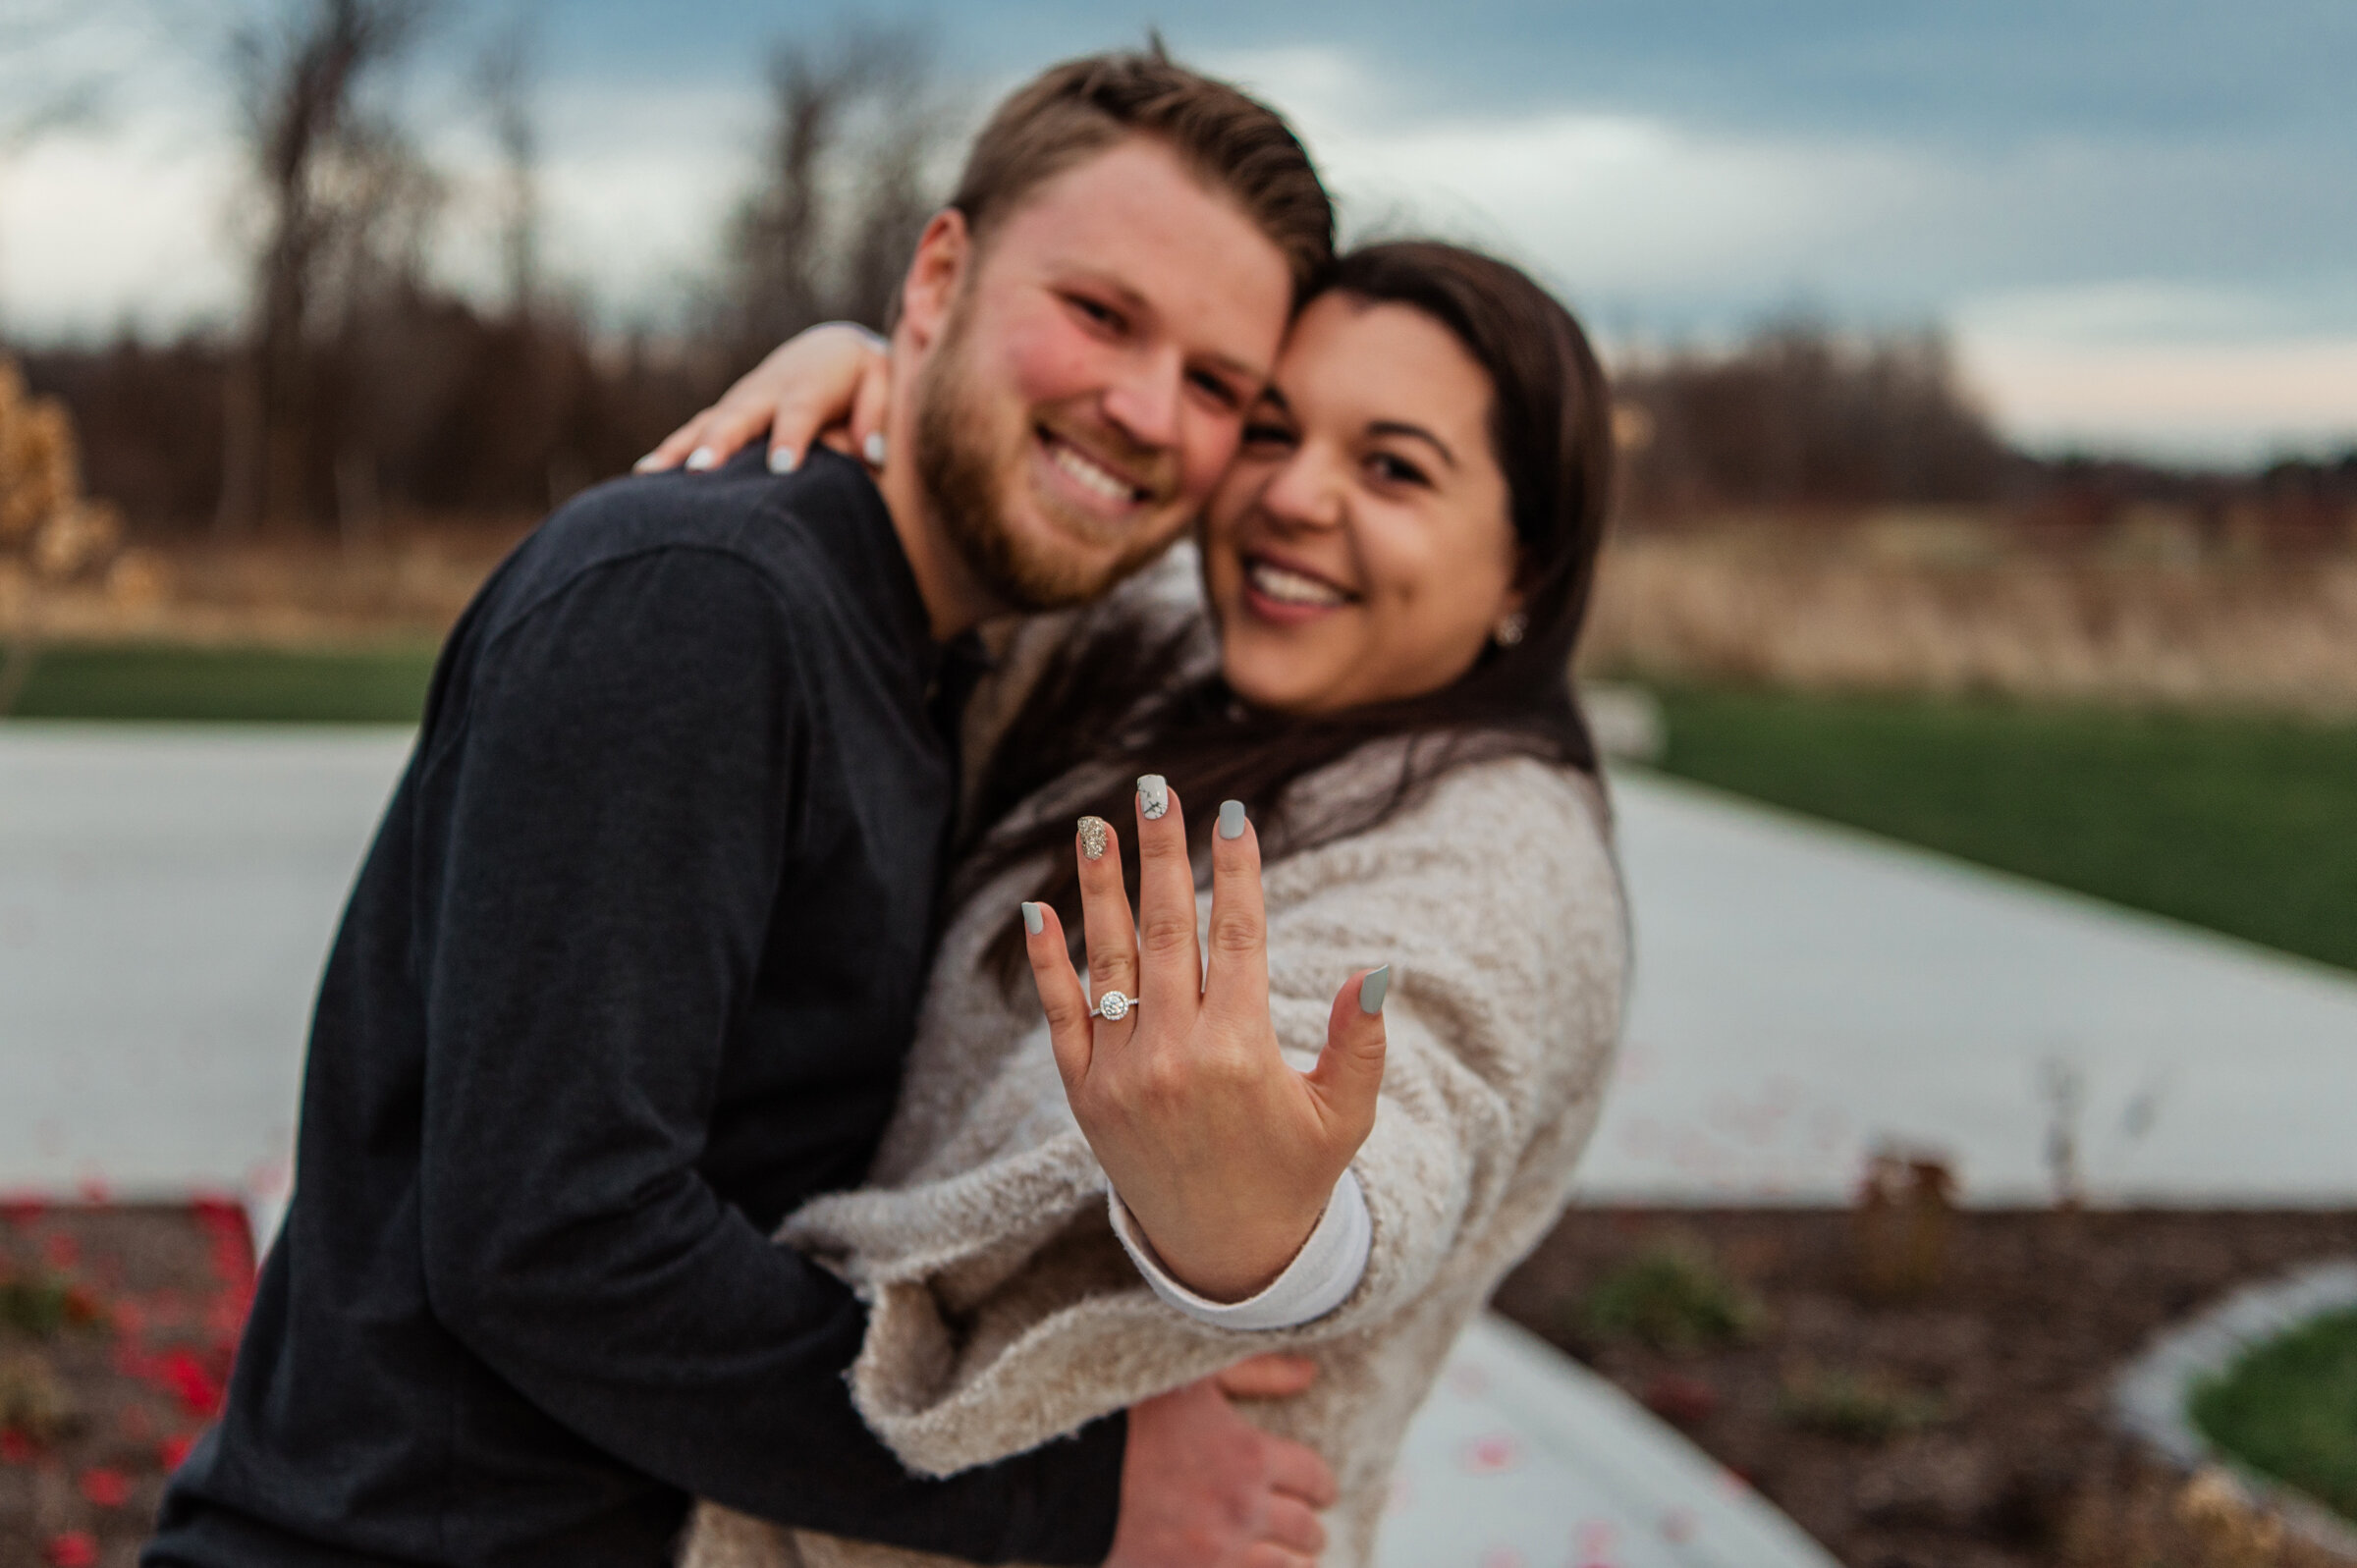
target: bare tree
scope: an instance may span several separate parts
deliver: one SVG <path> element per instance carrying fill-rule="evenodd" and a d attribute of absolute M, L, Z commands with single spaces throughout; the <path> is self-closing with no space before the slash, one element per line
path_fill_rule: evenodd
<path fill-rule="evenodd" d="M 501 160 L 496 196 L 508 313 L 518 321 L 530 318 L 538 304 L 542 217 L 538 179 L 540 139 L 531 104 L 536 37 L 529 16 L 521 16 L 494 36 L 477 59 L 473 76 Z"/>
<path fill-rule="evenodd" d="M 844 317 L 882 326 L 906 255 L 933 206 L 926 180 L 948 122 L 922 38 L 910 28 L 852 25 L 826 43 L 784 42 L 773 51 L 769 74 L 772 118 L 758 183 L 740 203 L 729 230 L 720 333 L 732 357 L 747 363 L 777 342 L 819 320 Z"/>
<path fill-rule="evenodd" d="M 332 289 L 348 302 L 390 276 L 412 275 L 422 263 L 425 226 L 439 188 L 391 115 L 367 107 L 362 90 L 414 43 L 427 22 L 431 0 L 285 0 L 273 19 L 238 28 L 232 44 L 243 125 L 259 209 L 246 351 L 228 401 L 220 528 L 234 531 L 263 516 L 301 517 L 306 510 L 306 406 L 313 336 Z"/>

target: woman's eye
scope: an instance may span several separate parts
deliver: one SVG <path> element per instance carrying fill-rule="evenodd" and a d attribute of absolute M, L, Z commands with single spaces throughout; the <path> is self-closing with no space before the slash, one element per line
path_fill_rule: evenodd
<path fill-rule="evenodd" d="M 1378 479 L 1388 483 L 1417 485 L 1425 485 L 1430 482 L 1425 472 L 1412 461 L 1392 454 L 1379 453 L 1369 459 L 1370 468 Z"/>

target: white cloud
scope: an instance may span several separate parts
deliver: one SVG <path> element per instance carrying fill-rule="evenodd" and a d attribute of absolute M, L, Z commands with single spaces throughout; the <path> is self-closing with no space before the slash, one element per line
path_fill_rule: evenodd
<path fill-rule="evenodd" d="M 0 171 L 0 320 L 46 335 L 103 335 L 128 322 L 147 331 L 174 332 L 196 322 L 221 318 L 234 309 L 240 284 L 226 227 L 227 198 L 237 175 L 226 144 L 174 145 L 149 135 L 107 138 L 60 137 L 37 146 Z"/>
<path fill-rule="evenodd" d="M 2096 342 L 2059 337 L 1966 333 L 1958 338 L 1962 366 L 2008 433 L 2038 449 L 2128 449 L 2208 461 L 2244 462 L 2289 452 L 2321 453 L 2357 447 L 2357 337 L 2191 342 Z"/>

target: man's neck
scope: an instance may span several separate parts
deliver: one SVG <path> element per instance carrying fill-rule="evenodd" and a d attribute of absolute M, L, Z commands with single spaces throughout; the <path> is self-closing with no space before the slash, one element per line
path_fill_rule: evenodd
<path fill-rule="evenodd" d="M 896 420 L 889 434 L 888 462 L 876 481 L 926 609 L 933 638 L 944 643 L 1008 609 L 978 579 L 959 549 L 942 525 L 935 505 L 913 469 L 913 431 L 904 430 L 906 420 Z"/>

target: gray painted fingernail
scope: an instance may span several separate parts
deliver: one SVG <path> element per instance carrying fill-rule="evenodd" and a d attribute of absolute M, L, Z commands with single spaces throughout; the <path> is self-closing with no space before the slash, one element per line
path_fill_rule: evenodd
<path fill-rule="evenodd" d="M 1169 808 L 1169 794 L 1167 782 L 1163 776 L 1150 774 L 1141 777 L 1136 781 L 1142 818 L 1149 820 L 1159 820 L 1165 816 Z"/>
<path fill-rule="evenodd" d="M 1083 854 L 1090 861 L 1099 860 L 1105 853 L 1109 845 L 1110 824 L 1100 817 L 1090 815 L 1079 818 L 1077 828 L 1080 847 Z"/>
<path fill-rule="evenodd" d="M 632 466 L 633 473 L 644 473 L 656 470 L 661 464 L 662 460 L 659 453 L 649 453 L 635 461 Z"/>
<path fill-rule="evenodd" d="M 1376 1015 L 1382 1011 L 1391 976 L 1388 963 L 1367 974 L 1363 980 L 1358 1000 L 1363 1013 Z"/>
<path fill-rule="evenodd" d="M 1222 838 L 1232 840 L 1241 837 L 1246 821 L 1246 812 L 1241 802 L 1233 799 L 1223 802 L 1220 808 L 1218 822 L 1218 832 Z"/>
<path fill-rule="evenodd" d="M 885 465 L 888 450 L 886 436 L 880 431 L 869 433 L 862 444 L 862 456 L 868 465 L 880 468 Z"/>
<path fill-rule="evenodd" d="M 685 467 L 690 470 L 699 471 L 707 470 L 717 465 L 719 459 L 714 449 L 708 446 L 696 448 L 685 460 Z"/>
<path fill-rule="evenodd" d="M 1026 901 L 1020 905 L 1022 918 L 1028 934 L 1037 935 L 1044 930 L 1044 917 L 1042 907 L 1039 903 Z"/>
<path fill-rule="evenodd" d="M 785 446 L 771 449 L 768 458 L 768 467 L 773 474 L 784 475 L 793 473 L 798 465 L 798 455 L 792 449 Z"/>

